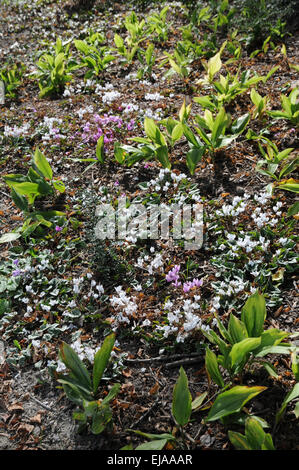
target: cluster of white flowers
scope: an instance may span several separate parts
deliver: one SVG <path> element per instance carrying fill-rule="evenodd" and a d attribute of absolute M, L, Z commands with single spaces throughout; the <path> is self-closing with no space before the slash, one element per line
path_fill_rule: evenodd
<path fill-rule="evenodd" d="M 153 259 L 151 259 L 149 255 L 144 255 L 143 257 L 139 257 L 137 260 L 136 266 L 145 270 L 150 274 L 152 274 L 160 268 L 163 267 L 164 261 L 163 262 L 163 257 L 161 253 L 157 253 Z"/>
<path fill-rule="evenodd" d="M 269 247 L 270 241 L 266 241 L 265 237 L 260 235 L 258 240 L 254 240 L 247 234 L 240 230 L 238 239 L 235 234 L 227 233 L 227 239 L 231 247 L 232 252 L 237 253 L 239 248 L 244 248 L 247 253 L 251 252 L 257 247 L 262 247 L 263 251 L 267 251 L 268 247 Z M 227 250 L 227 246 L 223 244 L 218 247 L 222 250 Z"/>
<path fill-rule="evenodd" d="M 65 88 L 63 95 L 64 97 L 68 97 L 72 95 L 73 94 L 82 94 L 85 89 L 87 85 L 86 84 L 83 80 L 82 81 L 78 83 L 75 85 L 67 85 Z"/>
<path fill-rule="evenodd" d="M 263 193 L 257 194 L 254 197 L 254 199 L 255 201 L 262 205 L 264 205 L 271 199 L 271 195 L 265 192 L 261 192 Z"/>
<path fill-rule="evenodd" d="M 160 93 L 157 92 L 153 93 L 146 93 L 144 97 L 146 99 L 144 100 L 155 101 L 161 101 L 159 100 L 164 99 L 164 96 L 159 94 Z"/>
<path fill-rule="evenodd" d="M 246 285 L 248 284 L 241 279 L 242 278 L 236 277 L 234 279 L 226 281 L 222 281 L 218 284 L 212 282 L 212 286 L 217 294 L 217 298 L 219 296 L 225 296 L 230 297 L 239 293 L 246 289 Z M 214 305 L 213 306 L 216 308 Z"/>
<path fill-rule="evenodd" d="M 196 295 L 193 302 L 191 299 L 184 299 L 182 306 L 173 310 L 174 302 L 169 300 L 164 305 L 164 310 L 167 315 L 168 324 L 156 327 L 159 331 L 163 332 L 163 336 L 166 338 L 170 335 L 178 332 L 176 339 L 177 342 L 182 342 L 194 331 L 200 329 L 209 331 L 210 327 L 203 323 L 198 312 L 200 311 L 200 304 L 197 302 L 200 300 L 200 296 Z"/>
<path fill-rule="evenodd" d="M 119 323 L 130 323 L 129 317 L 131 317 L 137 310 L 136 298 L 128 296 L 121 286 L 115 288 L 117 295 L 113 295 L 110 299 L 110 305 L 114 308 L 116 312 L 116 316 L 114 320 L 114 329 L 118 328 Z"/>
<path fill-rule="evenodd" d="M 83 278 L 79 277 L 80 278 L 73 278 L 73 291 L 75 294 L 79 294 L 81 290 L 82 286 L 83 285 L 79 285 L 82 284 Z"/>
<path fill-rule="evenodd" d="M 76 113 L 79 117 L 81 119 L 83 118 L 84 114 L 89 113 L 89 114 L 93 113 L 93 106 L 91 105 L 89 106 L 84 107 L 86 108 L 80 108 Z"/>
<path fill-rule="evenodd" d="M 122 103 L 123 113 L 125 114 L 129 114 L 133 112 L 137 112 L 139 110 L 139 106 L 137 104 L 131 103 Z"/>
<path fill-rule="evenodd" d="M 163 115 L 163 110 L 160 108 L 158 108 L 154 111 L 150 108 L 149 107 L 145 109 L 146 110 L 142 109 L 141 108 L 140 113 L 142 116 L 150 118 L 154 120 L 159 121 Z"/>
<path fill-rule="evenodd" d="M 102 95 L 102 99 L 103 103 L 107 103 L 109 104 L 116 100 L 117 99 L 121 96 L 119 92 L 112 90 L 114 91 L 109 91 L 105 93 Z"/>
<path fill-rule="evenodd" d="M 16 125 L 12 127 L 6 125 L 4 128 L 4 136 L 7 137 L 12 137 L 17 138 L 26 136 L 26 134 L 28 134 L 30 127 L 30 123 L 26 123 L 18 128 Z"/>
<path fill-rule="evenodd" d="M 239 196 L 235 196 L 233 199 L 231 204 L 226 204 L 221 207 L 221 209 L 216 211 L 216 214 L 220 216 L 227 216 L 236 217 L 240 214 L 246 211 L 247 205 L 247 203 L 242 199 L 248 199 L 251 197 L 248 195 L 246 195 L 242 198 Z M 239 221 L 236 219 L 235 224 Z"/>
<path fill-rule="evenodd" d="M 104 288 L 102 284 L 100 283 L 97 284 L 95 280 L 91 280 L 90 287 L 90 289 L 88 295 L 85 295 L 84 298 L 92 297 L 95 299 L 97 299 L 104 294 Z"/>
<path fill-rule="evenodd" d="M 44 143 L 52 139 L 53 138 L 58 138 L 63 137 L 63 135 L 57 127 L 57 126 L 61 125 L 62 121 L 62 119 L 54 117 L 49 117 L 45 116 L 43 122 L 39 125 L 39 129 L 45 129 L 45 128 L 49 131 L 41 136 Z"/>

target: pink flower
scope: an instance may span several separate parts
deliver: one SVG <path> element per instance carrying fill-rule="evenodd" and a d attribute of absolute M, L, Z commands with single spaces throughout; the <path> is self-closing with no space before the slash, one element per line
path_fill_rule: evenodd
<path fill-rule="evenodd" d="M 55 229 L 57 233 L 58 232 L 62 231 L 62 227 L 61 227 L 57 225 L 56 225 Z"/>

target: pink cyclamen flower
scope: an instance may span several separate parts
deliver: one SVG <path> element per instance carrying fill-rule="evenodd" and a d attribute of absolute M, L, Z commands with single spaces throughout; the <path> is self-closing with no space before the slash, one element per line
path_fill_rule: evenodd
<path fill-rule="evenodd" d="M 203 282 L 202 279 L 193 279 L 193 281 L 189 281 L 185 282 L 183 286 L 183 290 L 185 293 L 189 292 L 192 288 L 197 287 L 201 287 Z"/>
<path fill-rule="evenodd" d="M 177 287 L 182 284 L 179 281 L 179 277 L 180 265 L 175 265 L 172 270 L 170 270 L 166 276 L 166 281 L 170 282 L 176 287 Z"/>
<path fill-rule="evenodd" d="M 62 227 L 61 227 L 57 225 L 56 225 L 55 229 L 57 233 L 58 232 L 62 231 Z"/>

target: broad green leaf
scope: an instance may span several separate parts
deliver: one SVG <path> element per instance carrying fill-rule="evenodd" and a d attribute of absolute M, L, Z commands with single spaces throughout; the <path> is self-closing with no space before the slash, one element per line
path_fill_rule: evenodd
<path fill-rule="evenodd" d="M 294 149 L 295 148 L 288 148 L 282 151 L 277 154 L 276 158 L 279 162 L 287 157 Z"/>
<path fill-rule="evenodd" d="M 25 197 L 24 196 L 17 194 L 13 188 L 11 191 L 11 196 L 13 201 L 16 205 L 17 207 L 23 211 L 28 211 L 28 203 Z"/>
<path fill-rule="evenodd" d="M 265 361 L 261 362 L 261 363 L 271 377 L 273 377 L 278 378 L 279 376 L 275 368 L 270 362 Z"/>
<path fill-rule="evenodd" d="M 60 192 L 63 193 L 65 192 L 65 187 L 64 183 L 60 180 L 53 180 L 53 187 Z"/>
<path fill-rule="evenodd" d="M 122 49 L 124 46 L 124 42 L 122 38 L 117 34 L 115 34 L 114 37 L 114 41 L 117 47 L 117 48 Z"/>
<path fill-rule="evenodd" d="M 261 342 L 261 338 L 246 338 L 241 341 L 233 345 L 229 355 L 231 362 L 231 366 L 233 367 L 241 363 L 245 357 L 248 353 L 253 351 L 259 346 Z"/>
<path fill-rule="evenodd" d="M 271 346 L 267 346 L 263 347 L 261 351 L 257 352 L 255 352 L 255 356 L 258 357 L 262 357 L 268 354 L 290 354 L 291 350 L 291 345 L 289 344 L 282 343 L 282 344 Z"/>
<path fill-rule="evenodd" d="M 192 399 L 188 386 L 188 379 L 186 374 L 183 368 L 181 366 L 179 377 L 173 391 L 172 412 L 174 418 L 177 423 L 181 426 L 186 425 L 189 421 L 192 409 L 191 405 Z"/>
<path fill-rule="evenodd" d="M 258 108 L 260 103 L 262 99 L 261 95 L 253 88 L 252 89 L 250 95 L 252 101 L 254 105 Z"/>
<path fill-rule="evenodd" d="M 263 331 L 263 327 L 266 316 L 266 305 L 264 297 L 257 292 L 249 297 L 246 302 L 242 309 L 241 318 L 242 322 L 245 324 L 249 337 L 259 337 Z"/>
<path fill-rule="evenodd" d="M 245 428 L 245 435 L 248 442 L 252 450 L 260 450 L 265 438 L 265 433 L 261 425 L 254 418 L 250 417 L 246 419 Z"/>
<path fill-rule="evenodd" d="M 221 55 L 219 51 L 218 53 L 209 59 L 208 64 L 208 75 L 209 81 L 212 81 L 215 74 L 219 72 L 222 66 L 222 62 L 220 56 Z"/>
<path fill-rule="evenodd" d="M 230 440 L 234 447 L 238 450 L 252 450 L 245 436 L 238 432 L 230 431 L 228 431 L 228 436 Z"/>
<path fill-rule="evenodd" d="M 261 342 L 260 347 L 257 348 L 256 353 L 262 352 L 264 348 L 267 348 L 271 346 L 275 346 L 282 342 L 281 341 L 289 336 L 289 333 L 284 331 L 279 330 L 274 328 L 270 328 L 262 333 L 261 336 Z"/>
<path fill-rule="evenodd" d="M 192 402 L 191 407 L 193 412 L 197 411 L 197 409 L 201 407 L 201 406 L 208 394 L 208 392 L 203 392 L 203 393 L 196 397 Z"/>
<path fill-rule="evenodd" d="M 96 435 L 99 434 L 104 431 L 105 428 L 109 422 L 112 418 L 112 412 L 109 406 L 100 406 L 98 410 L 93 414 L 92 421 L 91 429 L 92 433 Z"/>
<path fill-rule="evenodd" d="M 298 167 L 299 163 L 299 158 L 294 159 L 294 160 L 283 167 L 279 174 L 279 179 L 285 177 L 292 172 Z"/>
<path fill-rule="evenodd" d="M 199 146 L 199 144 L 196 138 L 196 137 L 189 127 L 185 124 L 183 124 L 184 134 L 184 135 L 189 142 L 194 146 L 198 148 Z"/>
<path fill-rule="evenodd" d="M 51 180 L 53 176 L 53 173 L 50 165 L 46 158 L 43 154 L 39 149 L 40 148 L 36 148 L 34 155 L 34 162 L 36 165 L 38 169 L 44 177 L 49 179 Z"/>
<path fill-rule="evenodd" d="M 223 134 L 224 134 L 227 121 L 227 116 L 224 108 L 222 107 L 216 117 L 213 125 L 212 130 L 211 140 L 213 141 L 214 145 L 217 144 L 217 141 L 219 137 Z"/>
<path fill-rule="evenodd" d="M 272 436 L 268 433 L 264 435 L 266 436 L 265 437 L 264 442 L 261 446 L 261 450 L 275 450 L 275 448 L 273 444 Z"/>
<path fill-rule="evenodd" d="M 299 182 L 298 182 L 292 178 L 284 182 L 278 184 L 277 188 L 279 189 L 283 189 L 287 190 L 291 192 L 299 193 Z"/>
<path fill-rule="evenodd" d="M 115 142 L 114 145 L 114 156 L 116 160 L 118 163 L 123 164 L 125 160 L 125 152 L 122 148 L 119 142 Z"/>
<path fill-rule="evenodd" d="M 81 40 L 74 40 L 75 48 L 76 46 L 77 50 L 81 52 L 85 55 L 89 54 L 90 48 L 88 44 L 85 41 Z"/>
<path fill-rule="evenodd" d="M 298 356 L 296 351 L 293 351 L 291 354 L 292 366 L 292 370 L 294 375 L 297 382 L 299 382 L 299 356 Z"/>
<path fill-rule="evenodd" d="M 264 391 L 267 387 L 256 386 L 252 387 L 242 386 L 236 386 L 231 389 L 220 394 L 216 399 L 208 414 L 207 421 L 213 421 L 217 420 L 221 418 L 240 411 L 246 403 L 260 393 Z"/>
<path fill-rule="evenodd" d="M 96 147 L 96 156 L 98 160 L 100 163 L 104 163 L 104 135 L 103 135 L 98 139 Z"/>
<path fill-rule="evenodd" d="M 237 317 L 232 314 L 231 313 L 228 325 L 228 332 L 233 343 L 237 343 L 248 337 L 247 331 L 245 326 Z"/>
<path fill-rule="evenodd" d="M 98 387 L 100 381 L 110 358 L 111 352 L 113 348 L 115 340 L 115 334 L 113 333 L 106 337 L 99 351 L 95 355 L 94 359 L 93 374 L 93 390 L 94 394 L 96 394 Z"/>
<path fill-rule="evenodd" d="M 210 376 L 217 384 L 220 388 L 223 388 L 225 384 L 220 371 L 216 355 L 207 347 L 206 350 L 205 359 L 205 363 L 206 369 Z"/>
<path fill-rule="evenodd" d="M 34 194 L 38 195 L 39 193 L 39 184 L 30 182 L 24 182 L 22 183 L 17 183 L 13 184 L 13 187 L 16 192 L 22 195 L 29 196 L 32 194 Z"/>
<path fill-rule="evenodd" d="M 299 201 L 296 201 L 293 205 L 289 207 L 287 215 L 289 216 L 293 216 L 299 213 Z"/>
<path fill-rule="evenodd" d="M 153 120 L 153 119 L 146 117 L 144 121 L 144 129 L 147 136 L 154 142 L 158 145 L 166 145 L 165 139 L 163 138 L 159 129 Z"/>
<path fill-rule="evenodd" d="M 205 96 L 201 96 L 203 97 L 196 97 L 193 99 L 196 103 L 200 104 L 203 108 L 207 108 L 211 111 L 214 111 L 215 109 L 215 104 L 211 101 L 209 97 Z"/>
<path fill-rule="evenodd" d="M 62 361 L 66 366 L 72 373 L 79 383 L 88 390 L 92 390 L 91 380 L 88 372 L 85 366 L 75 351 L 67 344 L 64 341 L 60 349 L 60 356 Z"/>
<path fill-rule="evenodd" d="M 186 160 L 186 164 L 190 171 L 191 175 L 193 175 L 195 171 L 197 164 L 200 162 L 205 151 L 205 147 L 197 147 L 192 149 L 187 153 Z"/>
<path fill-rule="evenodd" d="M 165 168 L 171 169 L 171 164 L 168 157 L 168 150 L 167 146 L 159 146 L 161 147 L 157 147 L 155 152 L 158 160 L 162 165 Z"/>
<path fill-rule="evenodd" d="M 184 129 L 182 124 L 180 123 L 178 123 L 173 129 L 171 134 L 171 138 L 173 142 L 175 142 L 181 138 L 183 134 Z"/>
<path fill-rule="evenodd" d="M 167 439 L 157 439 L 159 440 L 154 440 L 146 443 L 140 444 L 142 445 L 137 446 L 135 450 L 162 450 L 167 443 Z"/>
<path fill-rule="evenodd" d="M 250 119 L 250 114 L 248 113 L 240 117 L 234 121 L 231 127 L 231 130 L 232 134 L 241 134 L 244 130 L 248 123 Z"/>

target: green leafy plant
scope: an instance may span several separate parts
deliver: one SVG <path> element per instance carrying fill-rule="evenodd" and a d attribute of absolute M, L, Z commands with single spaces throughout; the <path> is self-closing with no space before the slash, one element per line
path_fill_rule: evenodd
<path fill-rule="evenodd" d="M 137 53 L 137 57 L 141 65 L 137 73 L 137 78 L 142 79 L 146 77 L 150 79 L 152 76 L 153 67 L 155 63 L 156 59 L 156 57 L 154 51 L 154 44 L 150 43 L 145 51 L 139 49 Z"/>
<path fill-rule="evenodd" d="M 85 78 L 88 79 L 94 76 L 98 77 L 109 65 L 109 64 L 115 60 L 115 56 L 110 54 L 110 49 L 106 46 L 101 46 L 92 44 L 88 44 L 86 41 L 80 40 L 75 40 L 74 43 L 77 50 L 82 54 L 80 67 L 87 67 L 89 70 L 85 73 Z M 104 40 L 104 36 L 99 39 L 103 42 Z"/>
<path fill-rule="evenodd" d="M 22 83 L 22 77 L 26 69 L 24 64 L 19 65 L 15 64 L 12 66 L 3 66 L 0 70 L 0 79 L 4 82 L 5 88 L 5 96 L 9 98 L 16 98 L 17 94 L 17 90 Z"/>
<path fill-rule="evenodd" d="M 139 49 L 139 44 L 143 39 L 139 41 L 136 41 L 136 43 L 132 43 L 132 41 L 129 41 L 128 47 L 126 47 L 124 39 L 118 34 L 116 33 L 114 36 L 114 42 L 116 46 L 116 51 L 117 51 L 119 55 L 123 57 L 125 62 L 130 64 L 133 60 L 134 57 Z"/>
<path fill-rule="evenodd" d="M 245 436 L 240 433 L 232 431 L 228 431 L 228 436 L 231 442 L 237 450 L 275 450 L 271 434 L 265 432 L 261 425 L 255 417 L 248 417 L 245 422 Z"/>
<path fill-rule="evenodd" d="M 137 44 L 147 38 L 147 34 L 148 36 L 145 19 L 141 19 L 140 22 L 137 15 L 133 10 L 130 14 L 125 17 L 124 26 L 126 28 L 129 35 L 126 40 L 127 44 L 128 42 L 129 47 L 131 47 L 135 44 Z"/>
<path fill-rule="evenodd" d="M 167 13 L 169 9 L 169 6 L 165 6 L 159 13 L 154 13 L 147 16 L 146 20 L 147 28 L 147 32 L 152 35 L 156 36 L 158 41 L 165 42 L 168 38 L 168 33 L 170 28 L 170 24 L 167 20 Z"/>
<path fill-rule="evenodd" d="M 282 94 L 280 98 L 283 109 L 278 111 L 274 110 L 275 111 L 268 111 L 268 115 L 277 119 L 284 119 L 288 120 L 297 127 L 299 126 L 299 103 L 297 99 L 299 92 L 299 88 L 295 88 L 290 92 L 289 96 Z"/>
<path fill-rule="evenodd" d="M 114 146 L 114 155 L 118 163 L 130 166 L 141 160 L 146 160 L 155 159 L 160 162 L 163 167 L 170 169 L 171 167 L 171 162 L 170 158 L 172 150 L 176 143 L 180 140 L 184 133 L 184 122 L 188 119 L 191 109 L 190 105 L 186 106 L 184 102 L 179 112 L 179 120 L 176 120 L 170 117 L 160 121 L 159 125 L 166 127 L 163 133 L 153 119 L 146 117 L 144 121 L 144 130 L 147 137 L 134 137 L 129 140 L 136 141 L 139 145 L 136 147 L 129 145 L 121 145 L 120 143 L 116 142 Z"/>
<path fill-rule="evenodd" d="M 220 70 L 222 66 L 221 55 L 226 45 L 226 41 L 224 43 L 219 51 L 212 57 L 207 61 L 203 60 L 202 63 L 207 73 L 204 78 L 196 82 L 200 85 L 205 84 L 209 84 L 213 82 L 215 76 Z"/>
<path fill-rule="evenodd" d="M 222 0 L 217 6 L 217 12 L 215 16 L 213 17 L 213 21 L 214 25 L 210 26 L 214 32 L 217 32 L 219 28 L 223 29 L 227 29 L 230 23 L 236 12 L 236 8 L 230 8 L 229 1 L 230 0 Z"/>
<path fill-rule="evenodd" d="M 222 338 L 213 331 L 203 333 L 209 340 L 213 344 L 218 346 L 220 353 L 218 356 L 207 347 L 206 354 L 206 368 L 210 376 L 217 384 L 221 389 L 226 385 L 219 368 L 219 365 L 226 369 L 231 379 L 237 375 L 243 375 L 245 367 L 257 361 L 263 365 L 269 373 L 273 373 L 274 369 L 272 365 L 262 359 L 265 355 L 273 353 L 280 353 L 282 354 L 290 352 L 290 343 L 281 343 L 289 334 L 274 328 L 264 330 L 264 323 L 266 316 L 266 306 L 264 297 L 257 292 L 248 298 L 242 309 L 241 320 L 232 314 L 230 316 L 227 329 L 217 316 L 216 318 L 219 330 Z"/>
<path fill-rule="evenodd" d="M 54 225 L 53 220 L 58 217 L 63 217 L 64 213 L 55 210 L 49 211 L 36 210 L 35 203 L 36 198 L 54 195 L 56 189 L 60 193 L 65 192 L 65 187 L 62 181 L 53 178 L 53 172 L 49 163 L 43 153 L 37 148 L 35 151 L 32 164 L 28 171 L 27 175 L 19 174 L 9 174 L 3 176 L 4 180 L 11 190 L 11 196 L 13 201 L 18 208 L 23 211 L 25 219 L 24 223 L 20 229 L 3 235 L 0 239 L 0 243 L 15 240 L 21 236 L 26 237 L 42 226 L 50 228 Z"/>
<path fill-rule="evenodd" d="M 68 375 L 58 374 L 58 382 L 62 384 L 65 394 L 71 401 L 80 406 L 81 410 L 73 412 L 73 418 L 80 422 L 80 430 L 85 427 L 90 423 L 92 434 L 99 434 L 103 432 L 106 427 L 111 425 L 112 417 L 112 412 L 110 406 L 110 402 L 115 398 L 118 393 L 120 388 L 120 384 L 114 384 L 108 393 L 102 400 L 98 398 L 98 391 L 99 385 L 109 361 L 111 353 L 115 340 L 115 334 L 113 333 L 106 337 L 101 348 L 95 353 L 92 375 L 92 377 L 76 352 L 67 344 L 63 343 L 60 349 L 59 354 L 60 359 L 65 365 L 69 371 Z"/>
<path fill-rule="evenodd" d="M 209 152 L 213 157 L 216 150 L 227 146 L 239 136 L 245 129 L 250 119 L 250 114 L 248 113 L 244 115 L 232 122 L 230 115 L 226 113 L 224 107 L 221 107 L 215 118 L 210 110 L 206 109 L 203 116 L 197 115 L 195 117 L 195 122 L 199 127 L 194 126 L 195 131 L 199 134 Z M 188 138 L 186 134 L 184 135 Z"/>
<path fill-rule="evenodd" d="M 256 74 L 252 74 L 250 70 L 243 71 L 240 76 L 239 71 L 234 75 L 229 73 L 225 76 L 220 73 L 219 81 L 214 81 L 214 76 L 219 72 L 222 67 L 222 62 L 220 56 L 221 52 L 219 52 L 214 56 L 205 64 L 208 74 L 202 79 L 197 82 L 198 85 L 202 85 L 211 84 L 217 94 L 213 94 L 210 96 L 195 97 L 194 101 L 198 103 L 203 107 L 213 111 L 219 110 L 221 106 L 228 104 L 240 94 L 245 93 L 251 86 L 256 84 L 261 81 L 264 83 L 276 72 L 279 66 L 276 66 L 271 69 L 266 76 L 260 76 Z"/>
<path fill-rule="evenodd" d="M 36 64 L 38 70 L 32 74 L 33 77 L 38 79 L 38 83 L 40 91 L 39 97 L 41 98 L 58 95 L 62 93 L 66 83 L 72 81 L 72 72 L 78 68 L 78 64 L 74 61 L 70 59 L 69 55 L 70 43 L 69 43 L 64 46 L 60 38 L 57 38 L 53 53 L 43 53 Z"/>
<path fill-rule="evenodd" d="M 167 78 L 171 77 L 176 74 L 180 76 L 182 79 L 186 79 L 189 75 L 191 70 L 190 66 L 194 58 L 185 50 L 183 50 L 182 45 L 177 45 L 172 55 L 165 51 L 166 58 L 167 57 L 166 61 L 169 61 L 170 69 L 163 76 Z M 161 61 L 161 66 L 165 64 L 165 61 Z"/>
<path fill-rule="evenodd" d="M 270 177 L 277 182 L 279 182 L 297 168 L 299 164 L 299 157 L 296 156 L 290 160 L 290 154 L 293 152 L 294 148 L 287 148 L 280 152 L 279 151 L 275 143 L 264 137 L 258 144 L 261 153 L 264 159 L 258 161 L 256 167 L 256 171 L 262 174 Z M 278 175 L 275 174 L 279 168 L 281 164 L 284 160 L 288 160 L 286 164 L 281 168 Z M 273 192 L 275 185 L 270 184 L 267 189 L 268 191 Z M 263 148 L 261 142 L 266 143 L 266 149 Z M 266 169 L 262 168 L 267 165 Z"/>
<path fill-rule="evenodd" d="M 251 90 L 250 97 L 252 102 L 254 106 L 251 112 L 252 114 L 252 118 L 254 119 L 259 118 L 257 119 L 262 119 L 266 114 L 269 101 L 269 97 L 268 96 L 262 97 L 253 87 Z"/>

